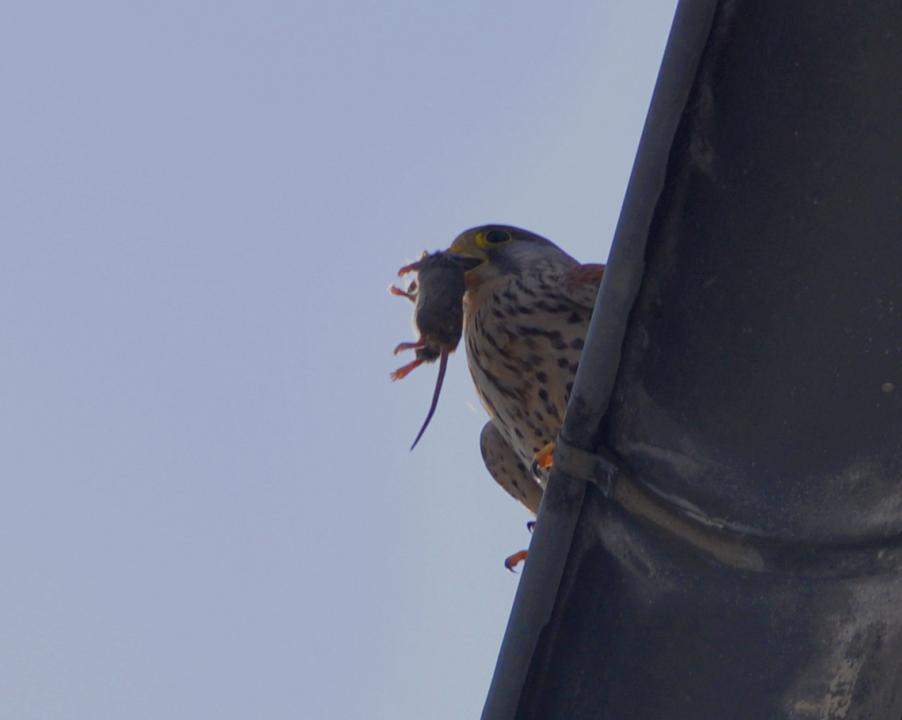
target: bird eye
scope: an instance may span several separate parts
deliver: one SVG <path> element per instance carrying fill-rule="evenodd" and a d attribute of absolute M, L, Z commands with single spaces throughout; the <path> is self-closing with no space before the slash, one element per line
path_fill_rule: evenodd
<path fill-rule="evenodd" d="M 486 242 L 491 245 L 498 244 L 510 240 L 510 235 L 507 231 L 495 229 L 487 232 L 485 236 Z"/>

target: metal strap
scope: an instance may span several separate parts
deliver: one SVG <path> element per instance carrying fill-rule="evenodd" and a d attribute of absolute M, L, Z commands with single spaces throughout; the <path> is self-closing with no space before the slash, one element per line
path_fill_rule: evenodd
<path fill-rule="evenodd" d="M 613 498 L 618 477 L 620 473 L 616 463 L 603 455 L 589 452 L 572 445 L 559 435 L 555 443 L 554 456 L 554 463 L 555 467 L 570 477 L 597 485 L 605 497 Z"/>
<path fill-rule="evenodd" d="M 635 519 L 648 523 L 689 544 L 720 563 L 749 571 L 789 572 L 817 577 L 853 576 L 902 571 L 902 536 L 880 537 L 850 545 L 789 541 L 743 532 L 695 513 L 690 513 L 656 493 L 619 464 L 612 454 L 588 452 L 572 445 L 559 435 L 554 449 L 554 470 L 575 480 L 594 485 L 602 494 Z"/>

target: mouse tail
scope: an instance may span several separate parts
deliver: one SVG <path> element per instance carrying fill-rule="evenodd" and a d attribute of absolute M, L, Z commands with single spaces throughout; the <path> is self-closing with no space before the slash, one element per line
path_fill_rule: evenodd
<path fill-rule="evenodd" d="M 411 447 L 410 452 L 414 449 L 421 438 L 430 422 L 437 407 L 438 402 L 448 362 L 449 352 L 443 349 L 440 356 L 439 369 L 431 404 L 424 422 Z"/>

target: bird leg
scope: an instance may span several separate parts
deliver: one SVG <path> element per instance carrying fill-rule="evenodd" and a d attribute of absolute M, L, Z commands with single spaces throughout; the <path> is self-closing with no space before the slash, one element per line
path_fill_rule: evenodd
<path fill-rule="evenodd" d="M 522 550 L 513 554 L 504 560 L 504 564 L 505 568 L 512 572 L 516 572 L 514 568 L 528 557 L 528 550 Z"/>
<path fill-rule="evenodd" d="M 531 467 L 531 471 L 535 477 L 540 477 L 542 471 L 548 470 L 552 467 L 555 444 L 552 440 L 544 446 L 535 454 Z"/>
<path fill-rule="evenodd" d="M 519 563 L 524 561 L 528 556 L 528 550 L 521 550 L 505 559 L 504 564 L 507 569 L 512 572 L 516 572 L 515 568 Z M 530 533 L 532 533 L 536 523 L 535 519 L 527 522 L 527 528 Z"/>

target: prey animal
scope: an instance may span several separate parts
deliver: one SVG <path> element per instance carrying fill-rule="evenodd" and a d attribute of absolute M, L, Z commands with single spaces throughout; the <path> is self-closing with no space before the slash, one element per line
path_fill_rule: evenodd
<path fill-rule="evenodd" d="M 456 348 L 462 336 L 463 324 L 463 299 L 465 291 L 465 272 L 476 265 L 474 261 L 445 252 L 423 253 L 421 259 L 400 269 L 397 275 L 402 276 L 412 272 L 416 272 L 416 279 L 410 283 L 406 291 L 392 285 L 389 289 L 392 294 L 406 297 L 415 303 L 414 320 L 419 337 L 416 341 L 400 343 L 394 350 L 395 354 L 408 350 L 415 350 L 415 359 L 394 371 L 391 375 L 392 380 L 400 380 L 421 364 L 439 360 L 439 371 L 431 403 L 425 420 L 410 449 L 416 446 L 431 420 L 437 407 L 446 370 L 449 356 Z"/>

